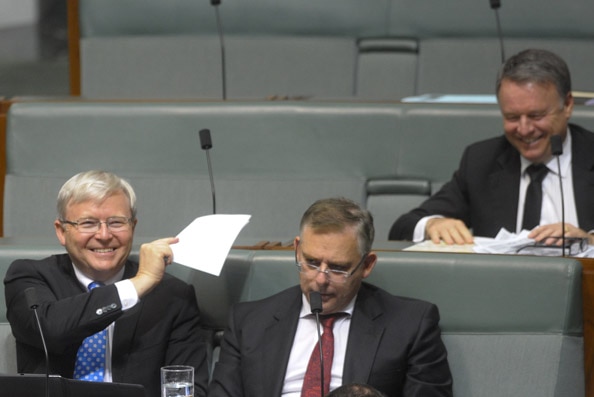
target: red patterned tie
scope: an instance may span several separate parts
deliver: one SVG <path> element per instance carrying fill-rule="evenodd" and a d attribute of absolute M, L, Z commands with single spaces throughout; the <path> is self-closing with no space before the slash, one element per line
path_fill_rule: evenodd
<path fill-rule="evenodd" d="M 323 395 L 320 390 L 321 384 L 321 368 L 319 348 L 319 341 L 315 346 L 312 352 L 305 375 L 302 390 L 301 397 L 319 397 L 325 395 L 329 392 L 329 388 L 331 376 L 331 370 L 334 351 L 334 337 L 332 329 L 335 320 L 344 313 L 337 313 L 321 317 L 321 323 L 323 328 L 322 341 L 322 346 L 324 362 L 324 390 Z"/>

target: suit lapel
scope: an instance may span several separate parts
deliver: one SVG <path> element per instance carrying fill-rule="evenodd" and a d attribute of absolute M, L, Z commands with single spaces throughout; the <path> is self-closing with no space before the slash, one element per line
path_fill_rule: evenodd
<path fill-rule="evenodd" d="M 297 296 L 280 305 L 276 312 L 272 316 L 272 320 L 265 330 L 264 339 L 266 342 L 263 352 L 262 363 L 262 376 L 261 381 L 263 385 L 265 396 L 276 396 L 281 394 L 287 367 L 295 333 L 297 328 L 301 306 L 301 291 L 298 286 L 294 288 Z"/>
<path fill-rule="evenodd" d="M 574 193 L 578 222 L 581 228 L 587 231 L 594 229 L 594 206 L 591 205 L 591 199 L 594 195 L 594 139 L 586 139 L 591 137 L 591 133 L 581 129 L 574 125 L 570 125 L 570 129 L 572 136 L 572 166 Z"/>
<path fill-rule="evenodd" d="M 367 384 L 380 342 L 385 329 L 382 319 L 383 315 L 381 308 L 381 304 L 363 283 L 359 292 L 351 321 L 346 353 L 345 354 L 345 364 L 343 372 L 343 384 L 357 382 Z M 365 340 L 365 344 L 360 342 Z"/>

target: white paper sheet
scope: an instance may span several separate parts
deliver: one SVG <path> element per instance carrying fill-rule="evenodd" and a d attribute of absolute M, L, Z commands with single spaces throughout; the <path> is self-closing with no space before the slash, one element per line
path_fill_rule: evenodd
<path fill-rule="evenodd" d="M 435 244 L 430 240 L 426 240 L 403 249 L 409 251 L 446 252 L 455 252 L 459 253 L 468 252 L 495 254 L 524 254 L 548 256 L 561 256 L 562 252 L 560 247 L 537 247 L 531 248 L 536 242 L 532 239 L 528 238 L 529 231 L 523 230 L 518 234 L 510 232 L 502 228 L 495 238 L 481 237 L 474 237 L 474 244 L 458 245 L 448 245 L 442 242 L 439 244 Z M 586 250 L 578 253 L 573 256 L 577 257 L 594 257 L 594 246 L 589 246 Z"/>
<path fill-rule="evenodd" d="M 197 218 L 178 234 L 179 242 L 171 245 L 174 257 L 174 262 L 191 268 L 219 276 L 228 253 L 242 228 L 249 222 L 251 216 L 240 214 L 215 214 Z"/>

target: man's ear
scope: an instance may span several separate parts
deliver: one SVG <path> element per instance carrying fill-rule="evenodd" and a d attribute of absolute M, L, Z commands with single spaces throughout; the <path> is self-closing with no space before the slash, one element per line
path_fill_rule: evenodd
<path fill-rule="evenodd" d="M 62 223 L 57 219 L 54 222 L 55 232 L 57 237 L 59 241 L 62 246 L 65 246 L 66 242 L 66 238 L 65 234 L 66 232 Z"/>
<path fill-rule="evenodd" d="M 375 252 L 370 252 L 365 259 L 364 263 L 363 264 L 363 278 L 367 278 L 372 272 L 374 268 L 377 261 L 377 256 Z"/>

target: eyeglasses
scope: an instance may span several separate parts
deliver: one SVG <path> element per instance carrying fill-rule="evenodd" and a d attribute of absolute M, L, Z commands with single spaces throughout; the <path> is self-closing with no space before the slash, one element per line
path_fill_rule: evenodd
<path fill-rule="evenodd" d="M 295 256 L 296 265 L 300 273 L 315 273 L 317 275 L 318 272 L 324 273 L 327 278 L 330 282 L 337 283 L 344 283 L 347 279 L 353 275 L 364 262 L 368 254 L 363 255 L 358 263 L 353 270 L 349 272 L 342 270 L 334 269 L 329 266 L 327 270 L 321 270 L 321 262 L 314 260 L 309 260 L 299 261 L 297 257 L 297 250 Z"/>
<path fill-rule="evenodd" d="M 544 244 L 539 242 L 522 246 L 516 250 L 516 254 L 551 256 L 561 256 L 563 252 L 563 246 L 554 244 Z M 568 256 L 575 256 L 586 251 L 589 245 L 587 238 L 571 237 L 565 237 L 565 254 Z M 546 240 L 553 239 L 558 241 L 562 241 L 562 237 L 550 237 Z"/>
<path fill-rule="evenodd" d="M 86 219 L 80 219 L 75 221 L 63 220 L 59 220 L 63 224 L 68 224 L 73 226 L 81 233 L 89 234 L 98 232 L 101 228 L 101 224 L 106 224 L 108 230 L 115 233 L 120 232 L 127 231 L 132 220 L 132 218 L 120 217 L 110 217 L 105 221 L 101 221 L 97 219 L 88 218 Z"/>

